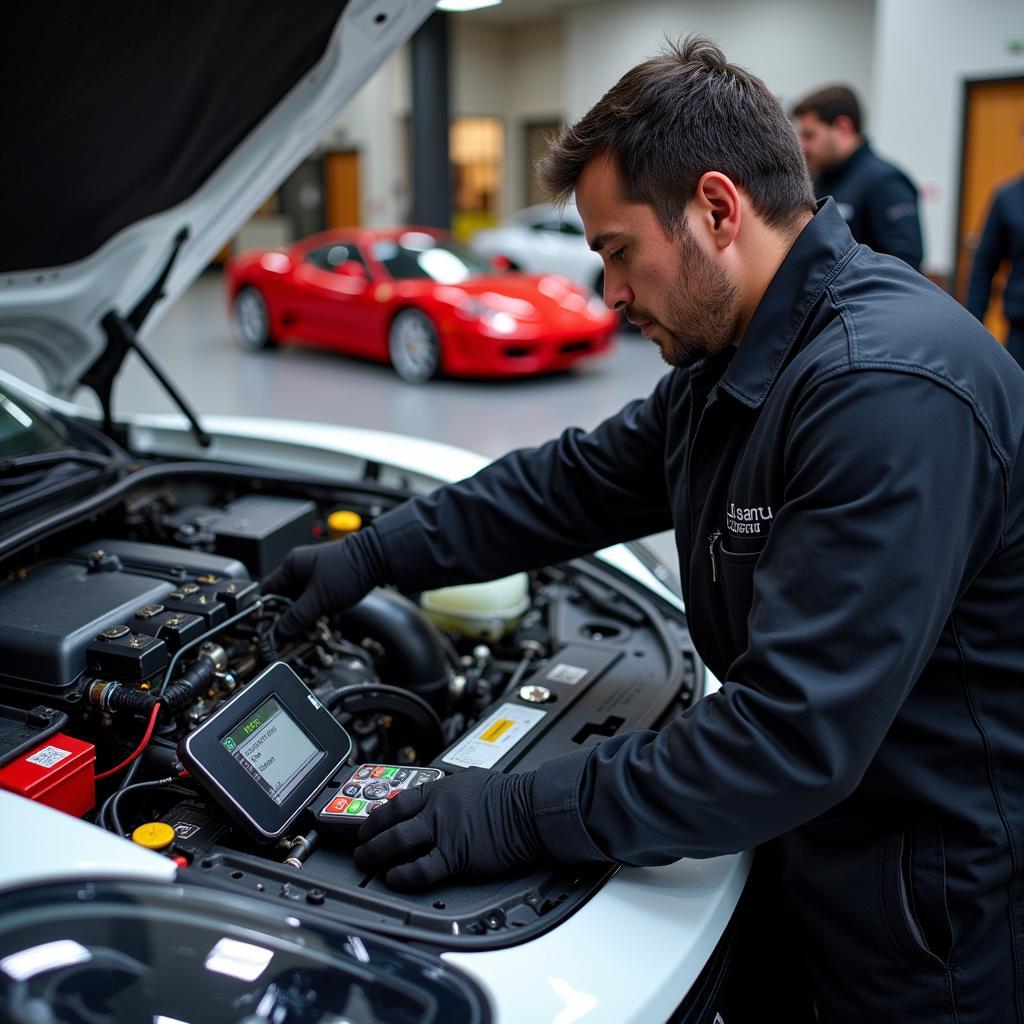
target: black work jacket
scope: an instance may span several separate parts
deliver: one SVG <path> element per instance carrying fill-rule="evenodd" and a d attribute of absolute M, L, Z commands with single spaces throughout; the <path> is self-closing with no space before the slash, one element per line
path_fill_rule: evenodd
<path fill-rule="evenodd" d="M 923 256 L 923 245 L 916 188 L 904 172 L 875 153 L 866 141 L 846 159 L 814 177 L 814 187 L 819 199 L 830 195 L 834 199 L 855 240 L 869 246 L 877 252 L 897 256 L 919 270 Z"/>
<path fill-rule="evenodd" d="M 973 260 L 966 306 L 979 320 L 983 320 L 989 304 L 992 281 L 1003 261 L 1009 260 L 1009 270 L 1003 294 L 1003 309 L 1008 320 L 1015 326 L 1024 326 L 1024 176 L 997 190 L 995 195 Z"/>
<path fill-rule="evenodd" d="M 736 353 L 668 372 L 647 400 L 634 402 L 589 433 L 573 429 L 538 449 L 513 452 L 470 479 L 407 503 L 377 521 L 393 580 L 412 589 L 487 578 L 556 561 L 672 527 L 677 540 L 690 630 L 701 656 L 723 685 L 664 730 L 618 736 L 554 760 L 533 782 L 534 810 L 546 846 L 565 861 L 605 858 L 642 866 L 740 851 L 779 837 L 786 866 L 786 893 L 803 933 L 823 1020 L 947 1020 L 935 1010 L 958 998 L 958 1022 L 1014 1020 L 1019 950 L 1023 951 L 1021 844 L 1024 827 L 1024 372 L 967 311 L 902 262 L 856 244 L 830 200 L 801 233 L 761 301 Z"/>

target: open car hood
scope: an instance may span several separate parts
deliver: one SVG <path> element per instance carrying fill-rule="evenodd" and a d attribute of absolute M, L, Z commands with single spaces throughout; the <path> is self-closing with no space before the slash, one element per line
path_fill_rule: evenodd
<path fill-rule="evenodd" d="M 3 117 L 5 156 L 0 172 L 8 202 L 0 260 L 0 343 L 20 348 L 37 363 L 52 394 L 69 398 L 108 345 L 104 319 L 112 314 L 128 319 L 143 335 L 317 143 L 346 101 L 431 12 L 434 0 L 295 0 L 291 3 L 141 4 L 127 0 L 85 6 L 66 0 L 55 5 L 19 5 L 6 17 L 0 72 L 8 102 Z"/>

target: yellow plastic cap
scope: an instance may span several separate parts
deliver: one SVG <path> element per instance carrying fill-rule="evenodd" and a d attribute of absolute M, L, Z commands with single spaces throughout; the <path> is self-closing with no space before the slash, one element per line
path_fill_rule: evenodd
<path fill-rule="evenodd" d="M 360 530 L 362 524 L 362 518 L 358 513 L 348 510 L 338 510 L 333 512 L 328 516 L 327 523 L 328 530 L 331 536 L 338 537 Z"/>
<path fill-rule="evenodd" d="M 175 833 L 172 826 L 163 822 L 149 822 L 136 828 L 132 834 L 132 841 L 148 849 L 155 850 L 162 850 L 169 846 L 175 838 Z"/>

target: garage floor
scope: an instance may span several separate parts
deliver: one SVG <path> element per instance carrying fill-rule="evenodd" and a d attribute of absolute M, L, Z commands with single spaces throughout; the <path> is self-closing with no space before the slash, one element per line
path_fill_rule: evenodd
<path fill-rule="evenodd" d="M 398 432 L 457 445 L 496 457 L 513 448 L 543 443 L 571 424 L 591 428 L 631 399 L 647 395 L 666 368 L 655 347 L 636 334 L 621 333 L 611 354 L 566 373 L 541 378 L 489 381 L 439 380 L 420 387 L 401 382 L 389 367 L 310 348 L 286 346 L 257 355 L 242 352 L 233 342 L 219 273 L 209 272 L 196 282 L 144 340 L 148 350 L 199 413 L 243 414 L 320 421 Z M 174 408 L 137 358 L 131 358 L 115 389 L 115 412 L 165 412 Z M 678 567 L 670 535 L 660 535 L 651 545 L 673 572 Z M 20 365 L 10 365 L 6 354 L 0 361 L 4 368 L 29 376 Z"/>

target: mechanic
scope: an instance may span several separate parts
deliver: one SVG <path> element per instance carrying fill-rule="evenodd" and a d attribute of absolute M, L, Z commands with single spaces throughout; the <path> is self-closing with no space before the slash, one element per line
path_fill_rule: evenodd
<path fill-rule="evenodd" d="M 968 289 L 967 309 L 981 321 L 988 309 L 993 279 L 1005 259 L 1009 262 L 1009 270 L 1003 293 L 1003 309 L 1010 326 L 1005 348 L 1024 367 L 1024 176 L 1020 176 L 998 189 L 993 198 L 978 247 L 975 252 Z M 1024 150 L 1024 123 L 1020 129 L 1020 140 Z"/>
<path fill-rule="evenodd" d="M 471 478 L 406 502 L 347 540 L 295 549 L 266 583 L 299 596 L 279 627 L 287 636 L 387 581 L 409 591 L 500 577 L 673 527 L 677 541 L 690 631 L 702 658 L 722 684 L 662 731 L 624 733 L 517 775 L 468 770 L 402 796 L 367 819 L 355 857 L 363 867 L 385 866 L 390 885 L 417 889 L 451 875 L 504 872 L 546 858 L 653 865 L 756 848 L 782 859 L 778 884 L 794 917 L 822 1022 L 1021 1021 L 1024 886 L 1019 859 L 1024 820 L 1024 703 L 1019 690 L 1024 661 L 1024 372 L 967 311 L 900 260 L 857 245 L 832 200 L 816 202 L 792 124 L 762 81 L 730 64 L 709 41 L 693 38 L 632 69 L 552 147 L 541 176 L 556 200 L 574 191 L 590 244 L 606 260 L 605 300 L 643 328 L 672 368 L 653 391 L 587 433 L 573 428 L 538 449 L 514 451 Z"/>
<path fill-rule="evenodd" d="M 793 115 L 797 122 L 802 151 L 812 174 L 818 198 L 833 197 L 854 238 L 879 252 L 898 256 L 916 269 L 920 269 L 923 253 L 917 190 L 905 173 L 877 155 L 863 135 L 860 104 L 854 92 L 846 86 L 834 85 L 816 91 L 794 106 Z"/>

